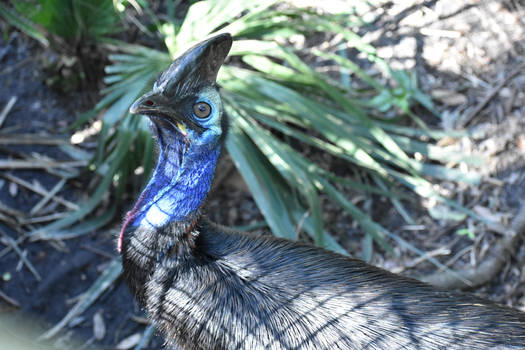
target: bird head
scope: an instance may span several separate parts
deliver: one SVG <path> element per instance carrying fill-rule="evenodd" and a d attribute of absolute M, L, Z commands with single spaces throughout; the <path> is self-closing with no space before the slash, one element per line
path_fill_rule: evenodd
<path fill-rule="evenodd" d="M 224 135 L 226 121 L 223 117 L 221 101 L 216 83 L 216 79 L 219 69 L 223 63 L 232 45 L 232 38 L 230 34 L 220 34 L 204 41 L 192 47 L 174 61 L 160 76 L 155 83 L 153 89 L 134 102 L 130 109 L 130 113 L 147 115 L 151 121 L 153 131 L 157 138 L 161 150 L 174 145 L 184 145 L 183 152 L 189 149 L 198 149 L 202 152 L 202 148 L 213 149 L 220 143 Z"/>

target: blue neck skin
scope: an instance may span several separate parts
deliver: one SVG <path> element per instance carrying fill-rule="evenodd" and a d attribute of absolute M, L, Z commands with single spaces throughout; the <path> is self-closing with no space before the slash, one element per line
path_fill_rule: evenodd
<path fill-rule="evenodd" d="M 220 153 L 220 144 L 210 149 L 209 145 L 187 144 L 182 138 L 177 138 L 163 147 L 163 143 L 159 139 L 160 153 L 156 168 L 148 184 L 141 195 L 137 203 L 130 214 L 129 226 L 158 229 L 173 221 L 183 221 L 191 218 L 198 212 L 210 188 L 217 160 Z"/>

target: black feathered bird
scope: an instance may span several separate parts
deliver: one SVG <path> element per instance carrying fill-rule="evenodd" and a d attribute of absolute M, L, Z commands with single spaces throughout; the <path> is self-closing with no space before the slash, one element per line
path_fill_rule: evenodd
<path fill-rule="evenodd" d="M 133 292 L 162 331 L 168 342 L 189 349 L 519 349 L 525 349 L 525 314 L 469 295 L 439 290 L 415 280 L 395 275 L 360 261 L 308 245 L 266 236 L 262 237 L 233 231 L 210 222 L 199 212 L 212 182 L 215 167 L 227 129 L 227 124 L 216 83 L 217 73 L 228 53 L 232 43 L 231 35 L 221 34 L 196 45 L 174 61 L 156 82 L 153 89 L 134 103 L 129 111 L 149 116 L 159 147 L 158 164 L 151 179 L 125 221 L 119 242 L 122 256 L 125 276 Z"/>

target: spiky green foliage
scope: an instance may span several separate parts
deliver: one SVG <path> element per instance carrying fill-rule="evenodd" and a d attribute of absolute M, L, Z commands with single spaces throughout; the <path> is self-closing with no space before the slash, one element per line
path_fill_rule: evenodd
<path fill-rule="evenodd" d="M 143 165 L 146 178 L 152 165 L 151 140 L 143 120 L 129 115 L 128 106 L 149 87 L 161 70 L 190 45 L 212 34 L 229 31 L 235 39 L 230 62 L 242 61 L 245 68 L 233 63 L 223 67 L 218 78 L 227 111 L 232 121 L 232 131 L 227 141 L 227 149 L 247 183 L 268 224 L 275 235 L 295 239 L 298 224 L 319 244 L 344 254 L 344 250 L 324 228 L 318 194 L 324 193 L 349 213 L 371 237 L 388 250 L 386 237 L 391 234 L 340 193 L 339 188 L 346 186 L 363 193 L 378 193 L 387 197 L 407 222 L 413 221 L 403 206 L 396 188 L 401 184 L 423 197 L 447 203 L 468 214 L 474 215 L 464 208 L 440 196 L 424 176 L 472 183 L 480 180 L 476 174 L 464 174 L 457 170 L 444 167 L 436 162 L 470 162 L 475 160 L 445 150 L 419 139 L 436 140 L 440 134 L 429 130 L 397 126 L 377 117 L 394 108 L 421 123 L 410 111 L 415 100 L 432 110 L 431 101 L 418 89 L 415 77 L 405 72 L 391 70 L 376 54 L 374 49 L 346 27 L 349 15 L 327 16 L 274 1 L 233 1 L 216 0 L 197 2 L 191 6 L 181 26 L 174 22 L 155 20 L 168 52 L 113 41 L 121 53 L 110 55 L 112 63 L 106 70 L 104 97 L 84 120 L 105 109 L 98 150 L 93 165 L 104 178 L 92 199 L 75 214 L 41 230 L 41 236 L 60 238 L 61 230 L 91 212 L 113 182 L 120 194 L 136 168 Z M 308 36 L 318 32 L 338 34 L 345 38 L 348 45 L 360 51 L 390 79 L 393 87 L 387 87 L 347 58 L 304 48 L 299 51 L 276 43 L 297 34 Z M 360 169 L 361 176 L 352 180 L 339 177 L 309 160 L 295 148 L 288 145 L 283 138 L 294 139 L 296 144 L 309 146 L 347 161 L 349 169 Z M 316 71 L 299 57 L 310 55 L 331 59 L 351 73 L 352 78 L 360 81 L 359 92 Z M 417 152 L 422 156 L 417 159 L 412 155 Z"/>
<path fill-rule="evenodd" d="M 4 5 L 0 5 L 0 14 L 13 25 L 17 27 L 44 44 L 48 44 L 50 35 L 55 35 L 75 45 L 81 41 L 96 41 L 116 31 L 118 27 L 119 17 L 114 9 L 112 0 L 42 0 L 38 1 L 30 0 L 12 1 L 13 10 Z M 44 29 L 45 33 L 40 32 L 39 28 Z"/>

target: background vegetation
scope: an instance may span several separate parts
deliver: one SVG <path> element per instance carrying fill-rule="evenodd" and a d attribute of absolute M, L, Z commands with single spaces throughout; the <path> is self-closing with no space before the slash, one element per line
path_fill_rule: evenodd
<path fill-rule="evenodd" d="M 176 18 L 174 3 L 166 2 L 163 9 L 167 15 L 158 16 L 147 2 L 119 2 L 115 4 L 111 0 L 87 1 L 60 0 L 37 3 L 32 1 L 16 2 L 13 10 L 2 4 L 2 13 L 10 22 L 44 44 L 60 50 L 63 44 L 74 52 L 82 52 L 81 46 L 97 44 L 99 55 L 111 48 L 105 71 L 103 97 L 91 111 L 82 115 L 74 127 L 80 127 L 102 113 L 102 125 L 98 139 L 98 148 L 92 158 L 90 169 L 102 175 L 100 184 L 91 197 L 75 213 L 38 230 L 38 236 L 58 239 L 73 232 L 85 232 L 105 224 L 114 216 L 115 210 L 72 227 L 77 221 L 92 213 L 108 190 L 115 191 L 114 200 L 118 201 L 133 182 L 136 193 L 153 168 L 152 141 L 145 121 L 129 115 L 128 108 L 135 99 L 151 87 L 154 80 L 163 69 L 188 46 L 214 34 L 229 31 L 235 39 L 228 64 L 221 70 L 219 78 L 226 110 L 232 121 L 232 131 L 227 142 L 227 150 L 249 187 L 272 232 L 277 236 L 295 239 L 298 223 L 318 244 L 341 253 L 346 253 L 334 237 L 324 230 L 319 196 L 322 192 L 347 211 L 371 237 L 385 249 L 389 249 L 386 237 L 392 234 L 371 219 L 369 215 L 342 195 L 341 187 L 349 187 L 360 193 L 385 195 L 407 223 L 414 223 L 400 200 L 402 194 L 395 188 L 401 185 L 421 196 L 442 202 L 465 214 L 476 215 L 437 193 L 427 179 L 434 178 L 474 183 L 480 180 L 478 175 L 443 166 L 439 162 L 480 162 L 475 158 L 463 156 L 431 144 L 445 134 L 427 129 L 424 122 L 412 112 L 414 105 L 422 105 L 430 113 L 436 113 L 429 98 L 418 89 L 416 73 L 391 69 L 352 29 L 367 24 L 350 8 L 338 14 L 326 14 L 314 9 L 296 7 L 291 3 L 272 1 L 203 1 L 191 3 L 183 19 Z M 355 175 L 338 174 L 308 160 L 298 151 L 306 145 L 346 161 Z M 307 37 L 338 38 L 345 49 L 336 53 L 309 49 L 308 45 L 292 46 L 292 38 Z M 130 26 L 137 26 L 148 45 L 131 44 L 109 35 L 120 31 L 122 39 Z M 319 72 L 311 65 L 320 59 L 339 66 L 340 76 L 331 76 Z M 376 68 L 373 75 L 348 58 L 348 53 L 365 58 L 359 62 Z M 138 167 L 143 170 L 141 182 L 131 181 Z M 408 117 L 417 128 L 405 126 Z"/>

